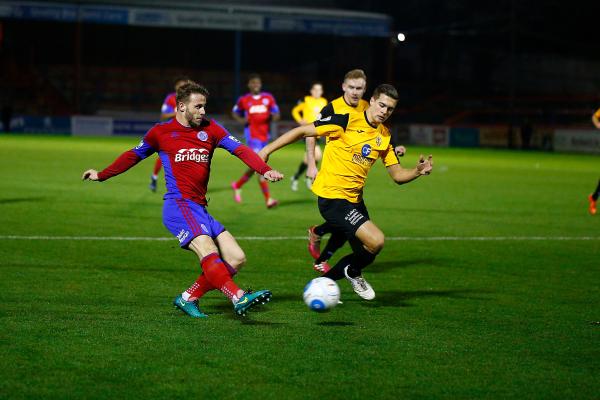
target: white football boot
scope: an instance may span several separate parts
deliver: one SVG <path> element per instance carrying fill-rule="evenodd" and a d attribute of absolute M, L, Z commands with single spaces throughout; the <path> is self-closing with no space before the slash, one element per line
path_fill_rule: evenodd
<path fill-rule="evenodd" d="M 349 277 L 347 273 L 348 265 L 344 269 L 344 273 L 346 278 L 351 284 L 355 293 L 359 295 L 362 298 L 366 300 L 373 300 L 375 297 L 375 293 L 373 289 L 369 283 L 361 276 L 354 278 Z"/>

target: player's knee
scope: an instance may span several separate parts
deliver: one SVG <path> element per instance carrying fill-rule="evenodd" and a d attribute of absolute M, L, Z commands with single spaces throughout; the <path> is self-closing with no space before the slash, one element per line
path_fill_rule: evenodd
<path fill-rule="evenodd" d="M 246 257 L 244 253 L 242 251 L 242 253 L 231 256 L 225 261 L 235 269 L 238 270 L 246 263 Z"/>
<path fill-rule="evenodd" d="M 383 249 L 385 240 L 384 235 L 381 233 L 377 233 L 379 234 L 372 235 L 370 239 L 365 243 L 364 244 L 367 251 L 373 254 L 377 254 Z"/>

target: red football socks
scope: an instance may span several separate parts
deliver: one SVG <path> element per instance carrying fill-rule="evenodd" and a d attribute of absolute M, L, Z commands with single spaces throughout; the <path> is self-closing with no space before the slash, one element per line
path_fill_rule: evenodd
<path fill-rule="evenodd" d="M 253 175 L 247 176 L 249 175 L 245 174 L 241 176 L 239 180 L 235 182 L 235 187 L 236 189 L 240 189 L 250 178 Z"/>
<path fill-rule="evenodd" d="M 203 272 L 208 282 L 212 287 L 217 288 L 222 292 L 235 303 L 245 292 L 239 288 L 232 279 L 231 274 L 217 253 L 211 253 L 203 258 L 201 262 Z"/>
<path fill-rule="evenodd" d="M 189 301 L 194 301 L 200 298 L 206 293 L 211 290 L 215 289 L 208 281 L 205 275 L 201 274 L 191 287 L 187 289 L 183 295 L 184 300 Z"/>
<path fill-rule="evenodd" d="M 267 181 L 263 180 L 259 180 L 259 182 L 263 195 L 267 201 L 269 200 L 270 196 L 269 186 Z"/>

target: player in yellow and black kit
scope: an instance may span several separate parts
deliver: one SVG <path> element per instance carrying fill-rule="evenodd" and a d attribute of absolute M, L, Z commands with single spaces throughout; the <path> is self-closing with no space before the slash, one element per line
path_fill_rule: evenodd
<path fill-rule="evenodd" d="M 369 103 L 362 98 L 366 90 L 367 78 L 363 70 L 359 69 L 348 71 L 345 76 L 342 85 L 343 95 L 334 100 L 321 110 L 321 117 L 326 117 L 335 114 L 358 113 L 362 113 L 369 107 Z M 328 262 L 335 252 L 345 244 L 346 240 L 345 236 L 340 236 L 332 235 L 329 239 L 325 248 L 321 252 L 320 243 L 323 236 L 333 231 L 331 225 L 327 222 L 308 228 L 308 250 L 314 260 L 313 267 L 317 272 L 324 273 L 330 269 Z M 314 157 L 311 149 L 314 142 L 314 138 L 307 138 L 308 169 L 307 176 L 310 179 L 314 179 L 317 173 L 316 162 L 313 162 Z M 395 151 L 398 156 L 402 156 L 407 150 L 402 146 L 396 146 Z M 328 137 L 325 141 L 329 141 Z"/>
<path fill-rule="evenodd" d="M 597 212 L 597 202 L 600 195 L 600 179 L 594 192 L 588 196 L 589 206 L 588 210 L 590 214 L 595 215 Z M 592 121 L 594 125 L 597 129 L 600 129 L 600 108 L 592 116 Z"/>
<path fill-rule="evenodd" d="M 323 85 L 319 82 L 314 82 L 311 86 L 310 95 L 304 97 L 292 110 L 292 115 L 294 119 L 299 125 L 303 125 L 311 123 L 320 118 L 321 110 L 327 105 L 327 101 L 323 96 Z M 291 189 L 294 191 L 298 191 L 298 180 L 302 174 L 307 168 L 307 155 L 305 153 L 302 161 L 297 171 L 292 177 Z M 322 154 L 319 146 L 315 146 L 315 160 L 317 163 L 321 160 Z M 313 180 L 306 179 L 307 187 L 310 189 Z"/>
<path fill-rule="evenodd" d="M 325 149 L 321 169 L 312 187 L 313 192 L 318 195 L 318 204 L 321 215 L 334 229 L 332 236 L 345 235 L 354 251 L 343 258 L 329 271 L 323 275 L 334 280 L 339 280 L 346 276 L 355 291 L 362 299 L 371 300 L 375 298 L 375 292 L 362 275 L 362 270 L 373 261 L 384 245 L 384 233 L 370 220 L 363 198 L 363 190 L 368 173 L 378 158 L 382 160 L 391 178 L 398 184 L 407 183 L 432 171 L 432 155 L 426 160 L 421 156 L 416 167 L 412 169 L 402 168 L 391 144 L 390 130 L 383 124 L 392 113 L 397 103 L 398 93 L 393 86 L 385 84 L 376 88 L 370 101 L 369 106 L 363 113 L 337 114 L 322 118 L 309 125 L 298 127 L 286 133 L 264 148 L 259 154 L 265 161 L 270 154 L 278 149 L 303 137 L 327 136 L 330 140 Z"/>

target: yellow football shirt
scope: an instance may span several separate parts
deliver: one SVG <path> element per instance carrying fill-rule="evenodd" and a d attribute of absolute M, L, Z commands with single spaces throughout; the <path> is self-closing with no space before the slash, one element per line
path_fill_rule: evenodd
<path fill-rule="evenodd" d="M 381 123 L 377 126 L 371 125 L 367 119 L 365 112 L 356 113 L 336 114 L 322 118 L 314 122 L 318 136 L 327 136 L 329 140 L 324 152 L 321 167 L 313 184 L 312 191 L 320 197 L 331 199 L 345 199 L 353 203 L 357 203 L 361 201 L 368 172 L 377 159 L 381 158 L 386 167 L 400 163 L 390 143 L 391 134 L 388 128 Z"/>
<path fill-rule="evenodd" d="M 369 107 L 369 103 L 365 99 L 360 99 L 357 106 L 352 106 L 346 102 L 343 96 L 340 97 L 327 104 L 321 111 L 318 119 L 336 114 L 346 114 L 356 112 L 362 113 Z M 329 138 L 325 138 L 326 145 L 329 141 Z"/>
<path fill-rule="evenodd" d="M 292 115 L 296 122 L 300 123 L 301 120 L 311 123 L 319 118 L 321 110 L 327 105 L 327 101 L 324 97 L 316 98 L 309 96 L 305 96 L 292 110 Z"/>

